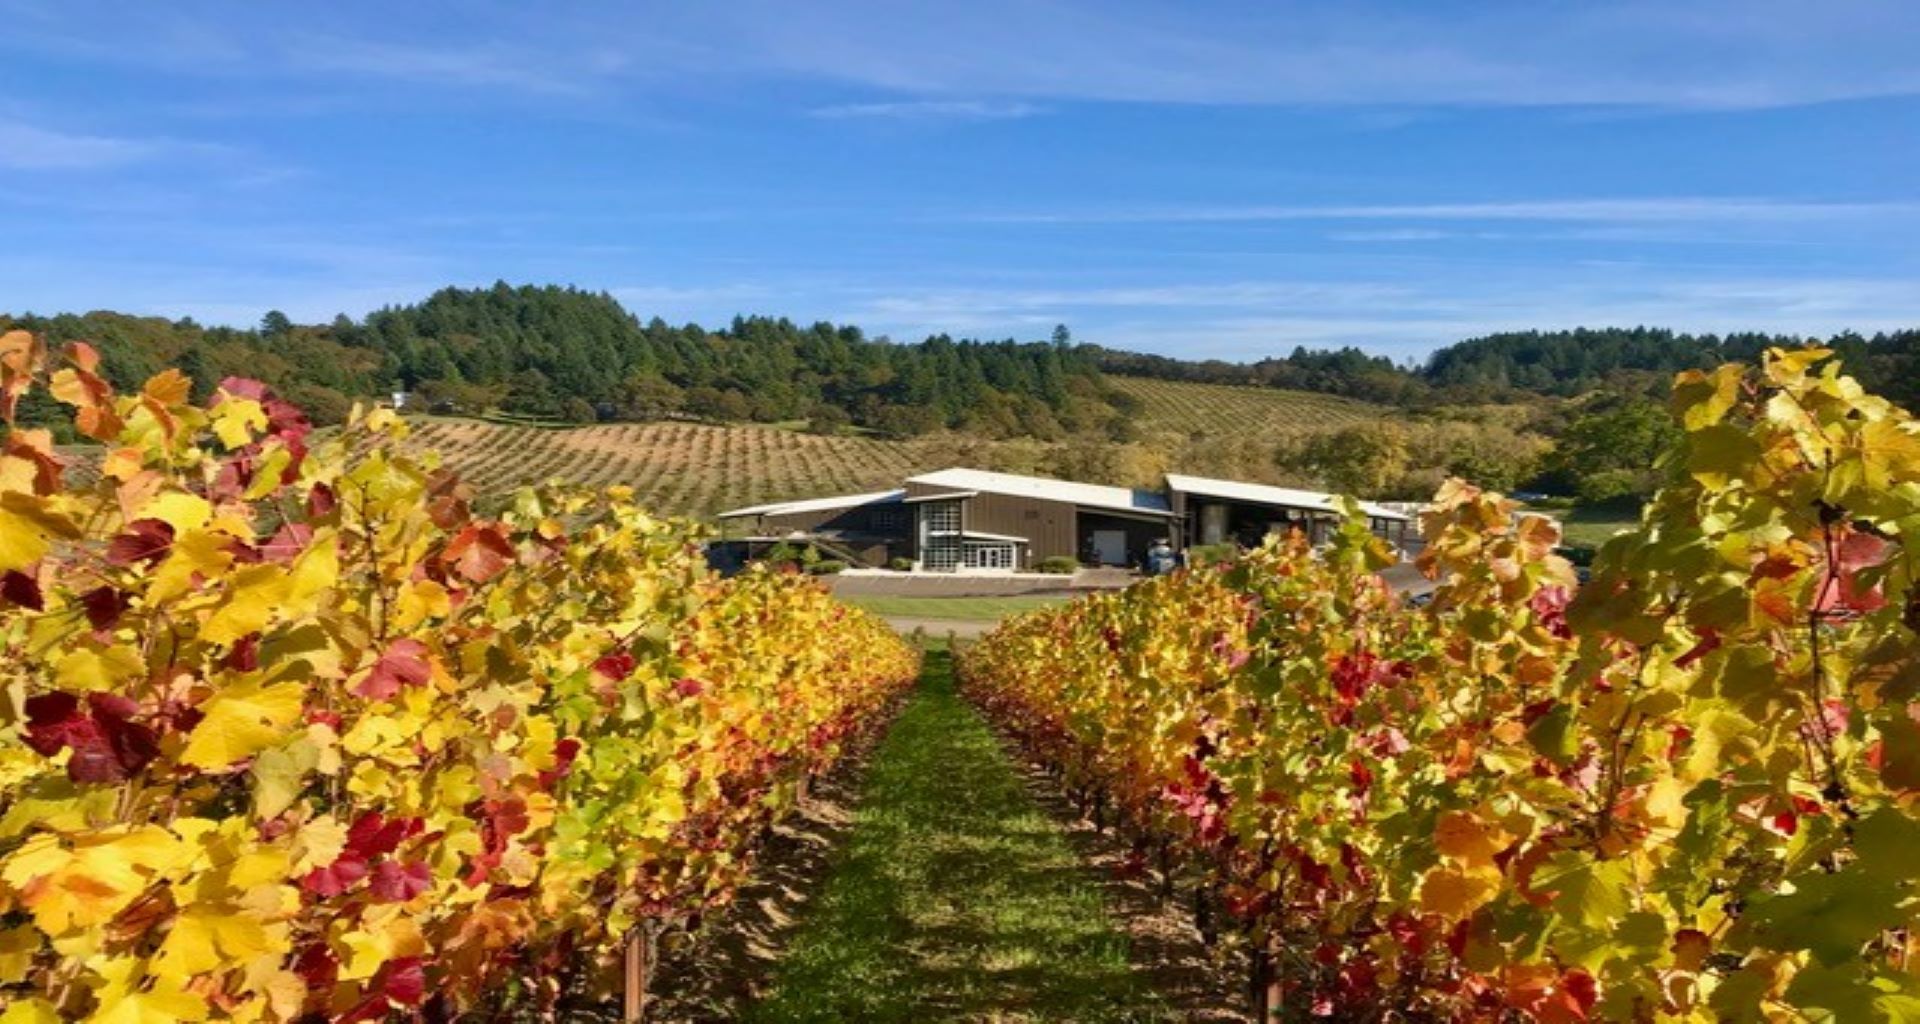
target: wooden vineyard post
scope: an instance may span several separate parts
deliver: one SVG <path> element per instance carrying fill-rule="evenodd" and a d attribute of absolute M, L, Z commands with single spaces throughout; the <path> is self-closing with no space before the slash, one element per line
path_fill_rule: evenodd
<path fill-rule="evenodd" d="M 1269 936 L 1252 951 L 1250 984 L 1255 1020 L 1261 1024 L 1282 1020 L 1283 998 L 1283 987 L 1280 967 L 1281 953 L 1278 936 Z"/>
<path fill-rule="evenodd" d="M 622 1024 L 640 1024 L 644 1021 L 651 953 L 647 923 L 643 920 L 631 928 L 627 936 L 624 957 L 624 990 Z"/>
<path fill-rule="evenodd" d="M 1267 976 L 1263 1000 L 1264 1010 L 1263 1024 L 1281 1019 L 1283 992 L 1281 969 L 1281 952 L 1278 936 L 1269 936 L 1265 949 L 1266 969 Z"/>

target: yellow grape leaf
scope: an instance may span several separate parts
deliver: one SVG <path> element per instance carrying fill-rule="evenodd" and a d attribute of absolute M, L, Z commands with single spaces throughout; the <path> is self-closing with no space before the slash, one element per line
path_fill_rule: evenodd
<path fill-rule="evenodd" d="M 148 603 L 160 603 L 191 591 L 195 574 L 210 577 L 221 575 L 231 564 L 234 557 L 230 549 L 233 538 L 224 534 L 195 529 L 177 538 L 168 555 L 156 572 L 147 592 Z"/>
<path fill-rule="evenodd" d="M 186 990 L 173 978 L 146 972 L 144 964 L 130 958 L 116 958 L 98 966 L 97 970 L 105 981 L 95 992 L 98 1005 L 93 1015 L 86 1019 L 89 1024 L 174 1024 L 181 1021 L 199 1021 L 207 1019 L 208 1007 L 203 997 Z"/>
<path fill-rule="evenodd" d="M 1452 920 L 1464 918 L 1494 898 L 1501 888 L 1501 876 L 1497 871 L 1439 866 L 1428 871 L 1421 881 L 1420 894 L 1422 910 Z"/>
<path fill-rule="evenodd" d="M 340 980 L 359 980 L 372 977 L 387 960 L 421 955 L 427 950 L 426 941 L 414 919 L 396 903 L 368 909 L 361 919 L 358 929 L 347 932 L 339 938 L 349 951 L 340 971 Z"/>
<path fill-rule="evenodd" d="M 1794 384 L 1803 381 L 1807 372 L 1814 365 L 1832 354 L 1832 350 L 1815 347 L 1806 347 L 1794 349 L 1771 348 L 1765 353 L 1764 363 L 1769 379 L 1781 384 Z"/>
<path fill-rule="evenodd" d="M 395 608 L 393 628 L 402 631 L 411 630 L 430 617 L 444 617 L 451 613 L 450 597 L 443 585 L 431 580 L 421 580 L 410 583 L 401 589 Z"/>
<path fill-rule="evenodd" d="M 1510 842 L 1511 838 L 1498 828 L 1469 812 L 1461 811 L 1450 811 L 1441 815 L 1435 829 L 1435 846 L 1441 854 L 1471 867 L 1487 867 L 1492 865 L 1494 856 Z"/>
<path fill-rule="evenodd" d="M 304 688 L 296 683 L 264 685 L 256 679 L 222 690 L 201 706 L 204 716 L 190 735 L 182 760 L 185 764 L 205 768 L 221 768 L 283 742 L 302 711 Z"/>
<path fill-rule="evenodd" d="M 148 379 L 143 387 L 142 394 L 164 405 L 170 406 L 183 404 L 188 401 L 190 394 L 191 379 L 178 369 L 170 368 Z"/>
<path fill-rule="evenodd" d="M 254 815 L 261 820 L 275 818 L 291 806 L 303 788 L 306 774 L 317 770 L 330 775 L 338 772 L 340 763 L 336 736 L 328 726 L 312 723 L 305 734 L 282 747 L 264 751 L 256 757 L 250 769 L 255 798 Z"/>
<path fill-rule="evenodd" d="M 42 947 L 41 933 L 31 925 L 23 924 L 0 932 L 0 985 L 15 984 L 25 979 L 35 953 Z"/>
<path fill-rule="evenodd" d="M 307 983 L 300 975 L 284 970 L 260 971 L 250 967 L 244 988 L 262 996 L 273 1020 L 291 1020 L 300 1016 L 308 991 Z"/>
<path fill-rule="evenodd" d="M 255 432 L 264 430 L 268 424 L 266 413 L 258 401 L 227 395 L 212 412 L 214 432 L 228 449 L 240 448 L 253 442 Z"/>
<path fill-rule="evenodd" d="M 87 791 L 73 797 L 49 799 L 29 797 L 20 798 L 0 820 L 0 840 L 11 839 L 34 830 L 69 832 L 83 830 L 113 819 L 118 798 L 118 790 L 102 787 L 88 787 Z M 44 767 L 44 760 L 33 754 L 33 761 Z"/>
<path fill-rule="evenodd" d="M 1645 807 L 1649 822 L 1655 826 L 1675 833 L 1686 824 L 1690 813 L 1684 802 L 1688 787 L 1672 775 L 1663 775 L 1650 786 L 1645 799 Z"/>
<path fill-rule="evenodd" d="M 19 902 L 32 912 L 40 930 L 55 936 L 105 923 L 124 909 L 157 877 L 172 869 L 184 855 L 180 842 L 162 827 L 151 825 L 129 832 L 79 837 L 70 848 L 57 836 L 38 833 L 10 855 L 0 868 L 0 880 L 19 894 Z"/>
<path fill-rule="evenodd" d="M 1887 489 L 1920 477 L 1920 433 L 1912 432 L 1912 422 L 1889 418 L 1868 423 L 1862 427 L 1859 436 L 1860 453 L 1864 461 L 1865 486 L 1877 489 Z"/>
<path fill-rule="evenodd" d="M 137 650 L 125 645 L 114 645 L 98 649 L 85 647 L 69 652 L 55 664 L 54 674 L 62 690 L 103 691 L 115 689 L 120 683 L 144 676 L 147 665 Z"/>
<path fill-rule="evenodd" d="M 67 518 L 50 510 L 37 498 L 23 493 L 8 491 L 0 494 L 0 573 L 26 568 L 47 554 L 53 539 L 77 536 L 78 532 Z"/>
<path fill-rule="evenodd" d="M 0 457 L 0 492 L 17 492 L 25 494 L 32 494 L 40 473 L 39 467 L 33 462 L 26 459 L 8 455 Z"/>
<path fill-rule="evenodd" d="M 330 528 L 316 531 L 307 548 L 296 557 L 288 571 L 286 601 L 286 609 L 282 611 L 283 618 L 292 618 L 309 612 L 313 603 L 312 599 L 335 586 L 339 577 L 339 554 L 336 530 Z"/>
<path fill-rule="evenodd" d="M 212 516 L 212 507 L 207 500 L 198 496 L 182 492 L 169 492 L 156 497 L 141 507 L 135 518 L 160 520 L 172 526 L 177 535 L 206 526 Z"/>
<path fill-rule="evenodd" d="M 0 1014 L 0 1024 L 63 1024 L 63 1020 L 51 1003 L 37 997 L 23 999 L 10 1003 Z"/>
<path fill-rule="evenodd" d="M 253 478 L 242 496 L 249 501 L 256 501 L 269 495 L 280 486 L 286 471 L 292 462 L 292 452 L 284 446 L 273 446 L 266 451 L 256 464 Z"/>
<path fill-rule="evenodd" d="M 284 602 L 288 591 L 287 573 L 280 567 L 272 564 L 257 564 L 238 569 L 229 579 L 225 601 L 201 628 L 201 638 L 211 643 L 229 644 L 247 635 L 261 631 Z"/>
<path fill-rule="evenodd" d="M 1677 376 L 1672 395 L 1672 408 L 1687 431 L 1696 431 L 1721 422 L 1736 403 L 1744 370 L 1743 364 L 1728 363 L 1709 373 L 1697 370 L 1687 371 Z"/>
<path fill-rule="evenodd" d="M 191 977 L 264 954 L 283 952 L 284 943 L 276 942 L 261 920 L 216 906 L 196 905 L 181 912 L 175 919 L 151 966 L 154 976 L 185 981 Z"/>
<path fill-rule="evenodd" d="M 346 848 L 348 827 L 334 818 L 315 818 L 298 829 L 293 840 L 294 861 L 292 874 L 302 876 L 314 869 L 332 864 Z"/>
<path fill-rule="evenodd" d="M 122 447 L 113 449 L 102 461 L 101 472 L 103 476 L 120 481 L 130 481 L 142 472 L 144 457 L 141 449 L 134 447 Z"/>

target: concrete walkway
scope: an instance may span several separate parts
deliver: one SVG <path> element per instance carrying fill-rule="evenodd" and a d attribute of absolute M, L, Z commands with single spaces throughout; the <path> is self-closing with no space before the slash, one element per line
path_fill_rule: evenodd
<path fill-rule="evenodd" d="M 1093 590 L 1116 589 L 1124 587 L 1138 578 L 1123 570 L 1083 570 L 1071 576 L 1031 574 L 1010 575 L 921 573 L 841 573 L 830 578 L 830 586 L 838 596 L 964 597 L 994 597 L 1049 594 L 1076 595 Z"/>
<path fill-rule="evenodd" d="M 997 626 L 998 621 L 988 620 L 944 619 L 920 617 L 886 616 L 885 621 L 903 635 L 910 634 L 917 629 L 922 630 L 930 637 L 937 638 L 952 635 L 962 639 L 976 639 Z"/>

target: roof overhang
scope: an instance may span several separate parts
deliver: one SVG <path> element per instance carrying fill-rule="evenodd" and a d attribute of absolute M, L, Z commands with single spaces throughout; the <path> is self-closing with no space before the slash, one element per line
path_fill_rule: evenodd
<path fill-rule="evenodd" d="M 1262 484 L 1190 476 L 1179 474 L 1167 474 L 1168 485 L 1174 492 L 1221 500 L 1306 511 L 1318 515 L 1337 516 L 1341 513 L 1335 495 Z M 1360 509 L 1370 518 L 1403 521 L 1411 521 L 1408 515 L 1361 500 Z"/>
<path fill-rule="evenodd" d="M 906 497 L 903 501 L 910 504 L 923 502 L 966 499 L 978 496 L 979 491 L 955 491 Z"/>
<path fill-rule="evenodd" d="M 905 495 L 904 490 L 895 490 L 811 499 L 802 499 L 751 506 L 717 513 L 715 518 L 724 519 L 774 515 L 784 515 L 862 507 L 867 505 L 899 503 Z"/>

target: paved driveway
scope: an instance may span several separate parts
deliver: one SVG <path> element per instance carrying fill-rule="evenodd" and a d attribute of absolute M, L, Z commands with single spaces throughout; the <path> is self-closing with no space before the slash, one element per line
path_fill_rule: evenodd
<path fill-rule="evenodd" d="M 924 630 L 929 637 L 944 637 L 950 634 L 961 639 L 974 639 L 983 635 L 999 624 L 995 621 L 969 620 L 895 616 L 886 616 L 885 621 L 903 635 L 912 633 L 917 629 Z"/>

